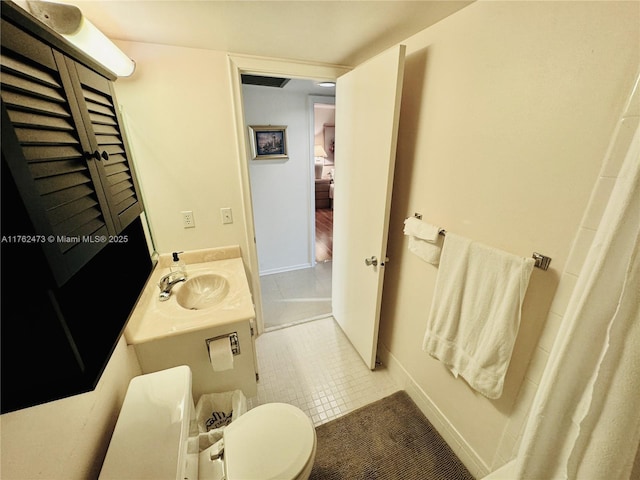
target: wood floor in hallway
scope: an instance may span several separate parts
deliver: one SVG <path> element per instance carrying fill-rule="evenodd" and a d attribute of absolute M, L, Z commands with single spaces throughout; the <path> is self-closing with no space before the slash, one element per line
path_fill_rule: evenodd
<path fill-rule="evenodd" d="M 316 221 L 316 262 L 322 262 L 327 261 L 332 259 L 332 250 L 333 210 L 329 208 L 325 209 L 316 209 L 315 213 Z"/>

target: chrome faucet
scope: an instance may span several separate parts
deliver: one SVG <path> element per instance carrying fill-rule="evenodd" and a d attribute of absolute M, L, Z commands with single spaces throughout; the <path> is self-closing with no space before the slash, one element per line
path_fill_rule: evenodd
<path fill-rule="evenodd" d="M 180 282 L 186 281 L 186 276 L 179 272 L 171 272 L 160 279 L 158 286 L 160 288 L 159 301 L 165 301 L 169 299 L 173 286 Z"/>

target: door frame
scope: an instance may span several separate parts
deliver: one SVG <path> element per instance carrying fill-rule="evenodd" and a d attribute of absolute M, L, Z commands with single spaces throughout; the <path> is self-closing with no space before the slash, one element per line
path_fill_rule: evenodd
<path fill-rule="evenodd" d="M 245 55 L 228 54 L 229 69 L 232 91 L 232 101 L 238 148 L 237 153 L 241 180 L 245 234 L 245 242 L 248 247 L 248 251 L 243 253 L 248 264 L 248 278 L 252 291 L 256 314 L 256 326 L 258 335 L 264 332 L 264 323 L 255 230 L 250 183 L 249 168 L 250 148 L 245 129 L 244 108 L 242 90 L 241 74 L 248 74 L 274 76 L 285 76 L 290 78 L 311 79 L 319 81 L 335 81 L 338 77 L 351 70 L 351 68 L 337 65 L 317 64 L 299 61 L 250 56 Z"/>
<path fill-rule="evenodd" d="M 308 105 L 310 120 L 310 150 L 311 174 L 309 178 L 311 197 L 309 204 L 309 218 L 311 219 L 309 237 L 311 240 L 309 247 L 309 253 L 312 267 L 317 265 L 315 248 L 316 240 L 315 204 L 315 169 L 314 158 L 315 128 L 315 104 L 333 105 L 335 108 L 335 96 L 325 96 L 312 94 L 308 96 Z"/>

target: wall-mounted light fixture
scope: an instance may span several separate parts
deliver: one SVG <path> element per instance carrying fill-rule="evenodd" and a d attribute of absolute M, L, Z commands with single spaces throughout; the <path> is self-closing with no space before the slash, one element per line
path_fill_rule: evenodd
<path fill-rule="evenodd" d="M 127 56 L 95 26 L 83 16 L 81 10 L 73 5 L 37 0 L 27 0 L 30 13 L 50 27 L 70 42 L 100 63 L 119 77 L 126 77 L 132 75 L 135 69 L 135 62 Z"/>

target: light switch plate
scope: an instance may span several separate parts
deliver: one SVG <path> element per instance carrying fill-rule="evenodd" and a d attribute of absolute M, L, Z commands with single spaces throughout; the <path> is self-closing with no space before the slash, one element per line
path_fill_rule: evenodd
<path fill-rule="evenodd" d="M 232 211 L 230 207 L 224 207 L 226 208 L 221 208 L 221 212 L 222 222 L 224 224 L 229 224 L 233 223 Z"/>

